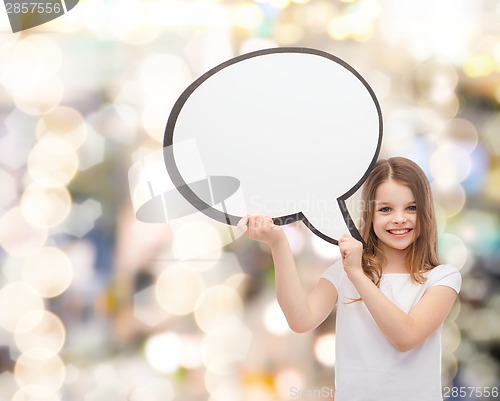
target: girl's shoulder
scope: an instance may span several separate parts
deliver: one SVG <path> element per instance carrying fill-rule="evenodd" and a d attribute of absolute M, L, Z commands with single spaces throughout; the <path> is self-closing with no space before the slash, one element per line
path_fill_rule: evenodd
<path fill-rule="evenodd" d="M 458 293 L 460 290 L 462 279 L 461 275 L 457 267 L 451 264 L 442 264 L 433 268 L 425 273 L 427 287 L 431 287 L 436 285 L 440 285 L 447 286 L 452 288 Z"/>

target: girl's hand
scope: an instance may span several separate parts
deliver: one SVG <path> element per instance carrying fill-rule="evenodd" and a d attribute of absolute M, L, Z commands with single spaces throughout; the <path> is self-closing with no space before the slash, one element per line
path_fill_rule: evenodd
<path fill-rule="evenodd" d="M 284 238 L 284 234 L 281 228 L 273 223 L 273 221 L 271 217 L 259 215 L 246 215 L 238 222 L 237 227 L 244 232 L 247 237 L 251 239 L 261 241 L 266 243 L 271 247 L 281 239 Z"/>
<path fill-rule="evenodd" d="M 363 244 L 348 234 L 344 234 L 339 238 L 338 243 L 340 250 L 345 271 L 351 281 L 354 281 L 357 277 L 364 276 L 364 272 L 362 268 L 362 259 L 361 259 L 363 248 Z"/>

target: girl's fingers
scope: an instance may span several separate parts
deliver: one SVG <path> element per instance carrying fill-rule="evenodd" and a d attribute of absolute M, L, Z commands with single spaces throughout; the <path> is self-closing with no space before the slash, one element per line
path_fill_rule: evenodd
<path fill-rule="evenodd" d="M 339 239 L 338 243 L 343 242 L 347 242 L 352 240 L 354 238 L 352 237 L 348 234 L 343 234 Z"/>
<path fill-rule="evenodd" d="M 249 218 L 248 226 L 251 234 L 255 234 L 255 232 L 259 227 L 259 225 L 258 216 L 252 215 Z"/>
<path fill-rule="evenodd" d="M 237 227 L 240 231 L 244 233 L 248 230 L 248 226 L 247 226 L 249 219 L 249 215 L 242 217 L 238 223 L 237 222 Z"/>
<path fill-rule="evenodd" d="M 257 239 L 264 238 L 263 235 L 265 236 L 269 229 L 278 228 L 274 224 L 272 218 L 268 216 L 256 215 L 247 215 L 242 218 L 237 224 L 238 229 L 243 232 L 244 232 L 246 236 L 253 239 Z"/>

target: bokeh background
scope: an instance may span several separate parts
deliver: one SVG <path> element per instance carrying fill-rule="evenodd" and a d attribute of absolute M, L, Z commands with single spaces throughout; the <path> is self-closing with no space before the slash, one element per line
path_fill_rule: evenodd
<path fill-rule="evenodd" d="M 148 224 L 136 220 L 126 176 L 131 165 L 160 147 L 170 108 L 186 86 L 208 69 L 243 52 L 278 46 L 318 47 L 343 59 L 365 76 L 381 103 L 384 119 L 383 157 L 401 155 L 419 162 L 432 183 L 438 217 L 441 260 L 455 264 L 463 274 L 463 288 L 443 330 L 443 386 L 469 386 L 465 397 L 448 391 L 449 399 L 472 400 L 494 399 L 500 383 L 500 38 L 500 2 L 493 0 L 344 0 L 191 0 L 84 0 L 63 17 L 31 30 L 12 35 L 6 14 L 0 13 L 0 400 L 74 401 L 155 401 L 328 399 L 334 381 L 335 341 L 334 314 L 312 333 L 298 335 L 289 330 L 274 297 L 273 268 L 268 249 L 243 237 L 223 247 L 223 229 L 201 215 L 188 216 L 166 224 Z M 299 223 L 285 226 L 305 288 L 310 288 L 338 255 L 336 247 L 321 240 Z"/>

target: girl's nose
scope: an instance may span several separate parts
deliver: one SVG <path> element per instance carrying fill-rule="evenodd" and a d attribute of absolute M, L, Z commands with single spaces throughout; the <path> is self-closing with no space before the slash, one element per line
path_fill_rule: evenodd
<path fill-rule="evenodd" d="M 396 224 L 403 224 L 407 221 L 405 213 L 401 212 L 397 212 L 394 214 L 394 218 L 393 222 Z"/>

